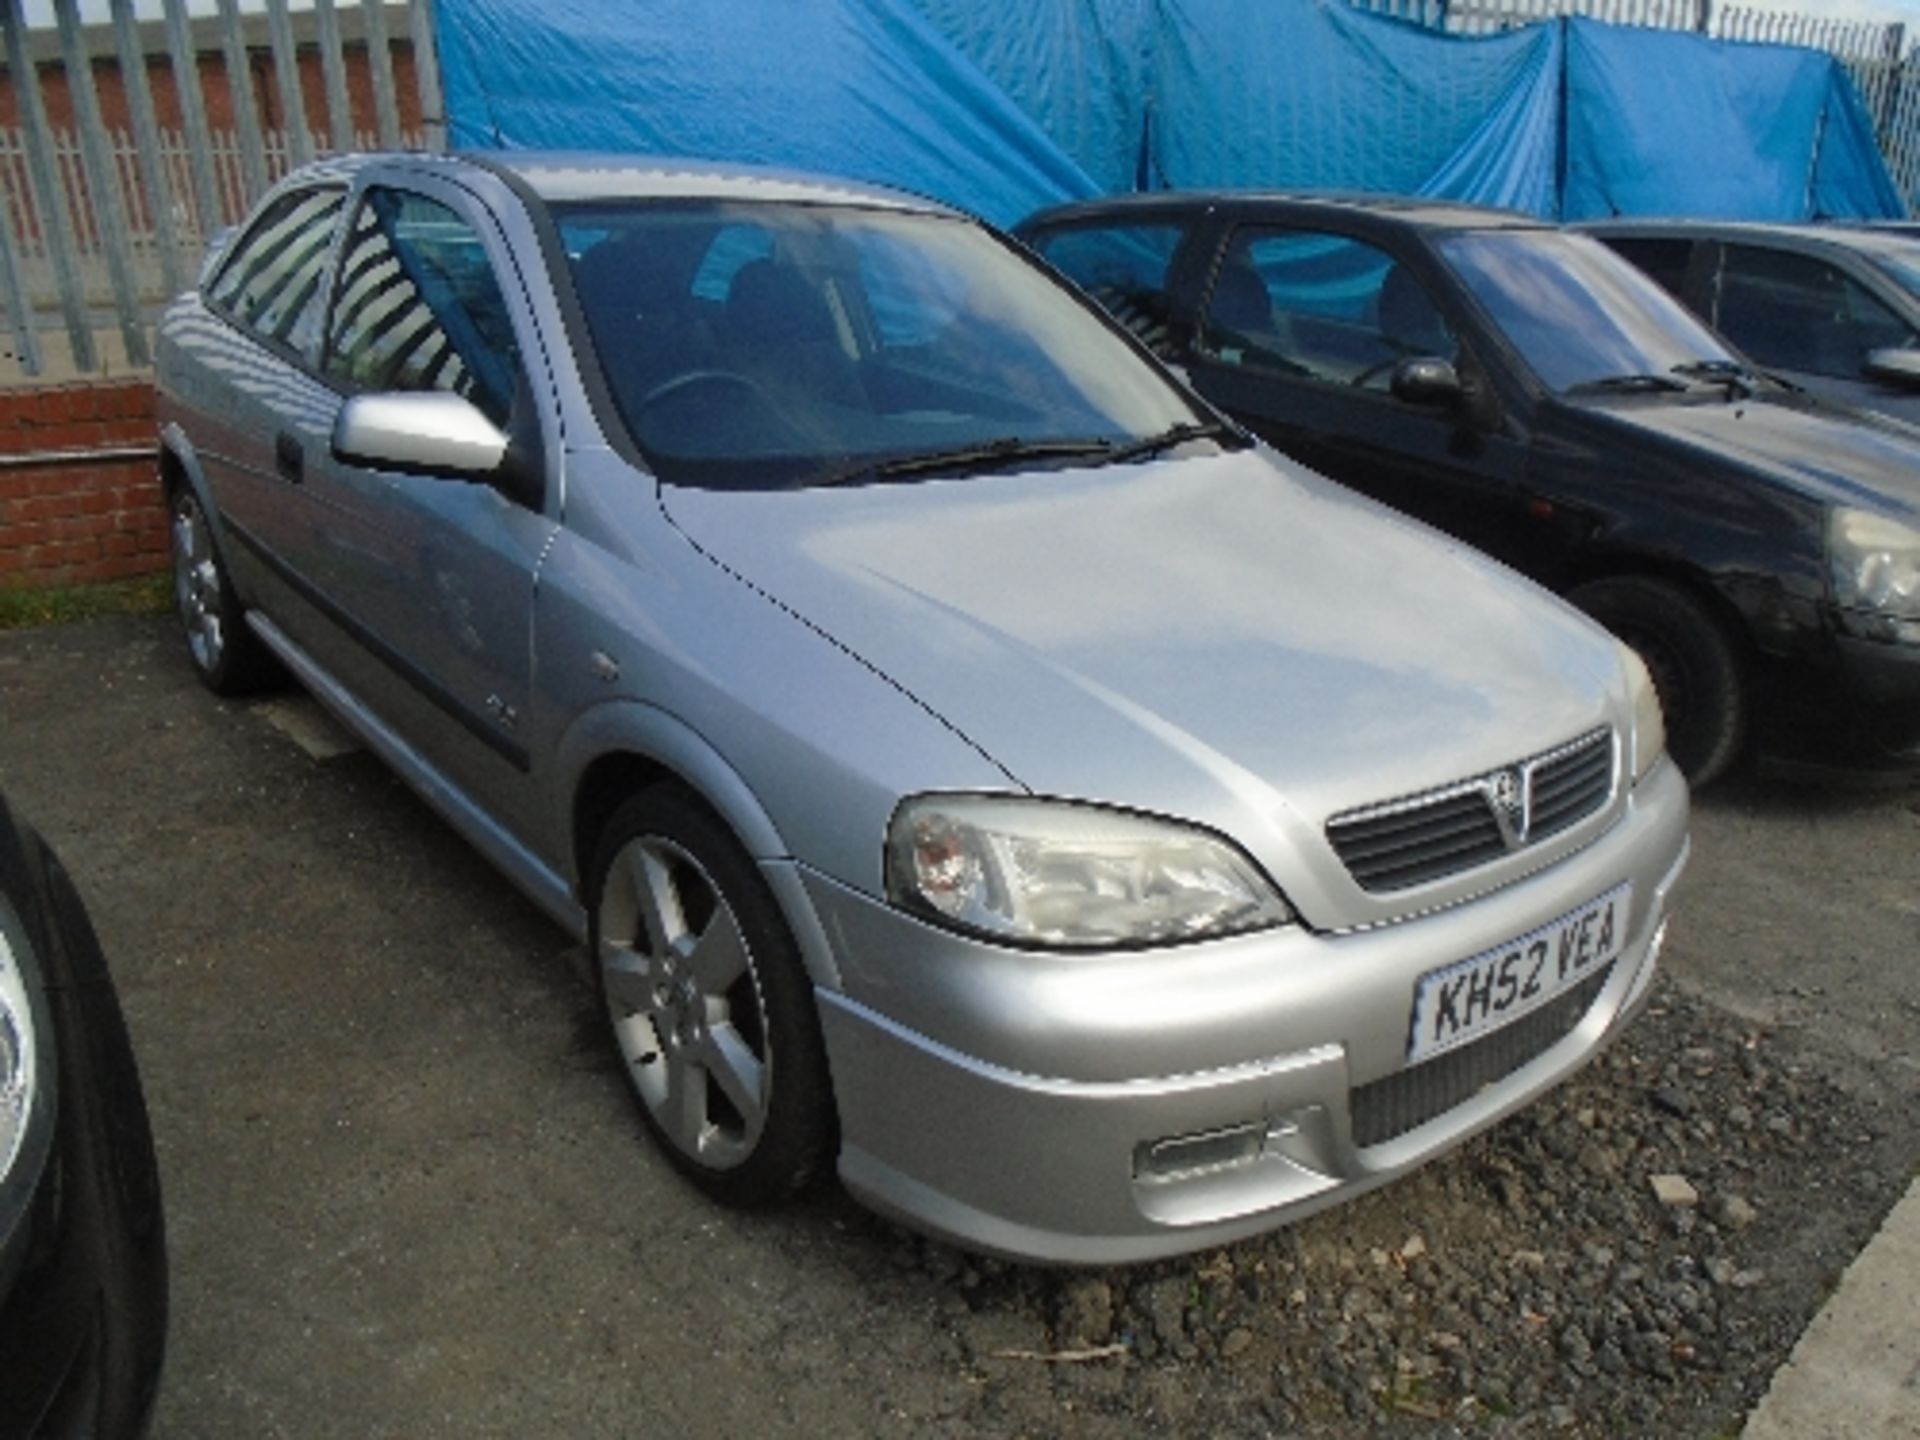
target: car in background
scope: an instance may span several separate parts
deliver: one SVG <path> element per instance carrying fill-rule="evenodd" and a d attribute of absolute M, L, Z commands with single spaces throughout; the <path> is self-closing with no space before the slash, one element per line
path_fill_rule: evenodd
<path fill-rule="evenodd" d="M 1647 991 L 1686 847 L 1688 801 L 1644 666 L 1600 627 L 1513 574 L 1252 444 L 1007 237 L 949 208 L 844 182 L 615 156 L 366 156 L 300 169 L 277 187 L 160 325 L 157 382 L 178 602 L 192 664 L 216 693 L 243 688 L 269 656 L 294 674 L 561 924 L 588 941 L 612 1048 L 661 1151 L 708 1195 L 741 1205 L 778 1202 L 833 1166 L 857 1199 L 971 1248 L 1059 1262 L 1114 1263 L 1203 1248 L 1269 1228 L 1387 1181 L 1527 1102 L 1616 1035 Z"/>
<path fill-rule="evenodd" d="M 1767 372 L 1833 401 L 1920 423 L 1920 237 L 1893 225 L 1773 224 L 1649 219 L 1595 222 L 1581 226 L 1643 270 Z"/>
<path fill-rule="evenodd" d="M 1029 218 L 1016 232 L 1221 407 L 1295 459 L 1479 547 L 1573 601 L 1639 650 L 1659 685 L 1673 754 L 1697 785 L 1720 775 L 1752 743 L 1779 762 L 1920 772 L 1920 433 L 1838 411 L 1765 379 L 1644 275 L 1596 241 L 1516 214 L 1424 200 L 1222 193 L 1159 193 L 1060 207 Z"/>
<path fill-rule="evenodd" d="M 55 856 L 34 831 L 16 821 L 0 796 L 0 1435 L 28 1440 L 125 1440 L 144 1431 L 157 1391 L 164 1347 L 168 1290 L 159 1177 L 142 1090 L 113 981 L 79 895 Z"/>

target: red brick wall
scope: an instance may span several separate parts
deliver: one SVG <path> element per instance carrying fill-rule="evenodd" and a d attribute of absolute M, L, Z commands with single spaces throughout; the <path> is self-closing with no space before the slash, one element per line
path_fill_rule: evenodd
<path fill-rule="evenodd" d="M 378 121 L 371 66 L 364 42 L 345 41 L 343 51 L 349 114 L 354 128 L 372 131 Z M 287 108 L 271 52 L 253 48 L 247 54 L 258 122 L 270 131 L 285 127 Z M 196 62 L 209 126 L 217 132 L 234 127 L 233 99 L 223 52 L 199 53 Z M 323 67 L 315 46 L 296 48 L 296 67 L 309 128 L 323 136 L 328 135 L 329 117 Z M 184 120 L 170 58 L 163 54 L 146 57 L 147 76 L 157 122 L 163 130 L 182 131 Z M 404 131 L 417 132 L 422 121 L 410 42 L 401 36 L 390 45 L 399 123 Z M 131 128 L 130 109 L 116 60 L 96 59 L 91 68 L 104 123 L 111 129 Z M 62 63 L 46 61 L 36 68 L 49 125 L 57 131 L 76 127 L 75 109 Z M 17 127 L 23 123 L 14 86 L 0 83 L 0 127 Z"/>
<path fill-rule="evenodd" d="M 0 587 L 89 584 L 159 572 L 168 566 L 168 527 L 156 476 L 156 445 L 151 381 L 69 385 L 40 389 L 0 390 Z M 138 446 L 144 453 L 138 459 L 103 461 L 81 459 L 87 451 Z M 63 454 L 74 458 L 20 465 L 10 457 Z"/>

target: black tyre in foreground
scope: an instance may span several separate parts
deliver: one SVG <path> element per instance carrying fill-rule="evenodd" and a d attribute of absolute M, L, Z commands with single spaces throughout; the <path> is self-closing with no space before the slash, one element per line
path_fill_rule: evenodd
<path fill-rule="evenodd" d="M 618 809 L 602 839 L 588 882 L 590 933 L 600 988 L 615 1041 L 647 1123 L 675 1163 L 708 1193 L 727 1203 L 750 1206 L 778 1202 L 805 1187 L 829 1162 L 835 1137 L 830 1087 L 811 983 L 771 894 L 739 841 L 703 807 L 679 790 L 655 787 Z"/>

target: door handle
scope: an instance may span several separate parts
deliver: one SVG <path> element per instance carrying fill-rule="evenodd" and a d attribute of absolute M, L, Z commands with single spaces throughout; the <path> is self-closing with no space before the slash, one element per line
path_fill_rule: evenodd
<path fill-rule="evenodd" d="M 275 437 L 275 460 L 277 473 L 289 482 L 297 484 L 303 480 L 304 470 L 304 460 L 303 449 L 297 437 L 290 432 L 282 431 Z"/>

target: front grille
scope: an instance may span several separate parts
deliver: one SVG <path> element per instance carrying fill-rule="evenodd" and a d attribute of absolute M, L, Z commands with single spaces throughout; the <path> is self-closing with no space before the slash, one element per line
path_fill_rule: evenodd
<path fill-rule="evenodd" d="M 1330 840 L 1358 884 L 1372 892 L 1406 888 L 1487 862 L 1506 853 L 1506 844 L 1484 791 L 1477 786 L 1402 808 L 1336 819 L 1327 826 Z"/>
<path fill-rule="evenodd" d="M 1614 764 L 1611 732 L 1599 731 L 1537 762 L 1532 772 L 1532 786 L 1530 839 L 1538 840 L 1568 828 L 1604 805 L 1612 790 Z"/>
<path fill-rule="evenodd" d="M 1388 1142 L 1443 1114 L 1522 1067 L 1568 1035 L 1584 1017 L 1612 970 L 1610 965 L 1543 1006 L 1482 1039 L 1354 1089 L 1349 1100 L 1355 1145 L 1362 1148 Z"/>
<path fill-rule="evenodd" d="M 1392 892 L 1465 871 L 1568 828 L 1604 806 L 1612 792 L 1615 769 L 1613 731 L 1601 728 L 1567 745 L 1509 767 L 1419 795 L 1343 813 L 1327 822 L 1328 839 L 1358 884 L 1370 892 Z"/>

